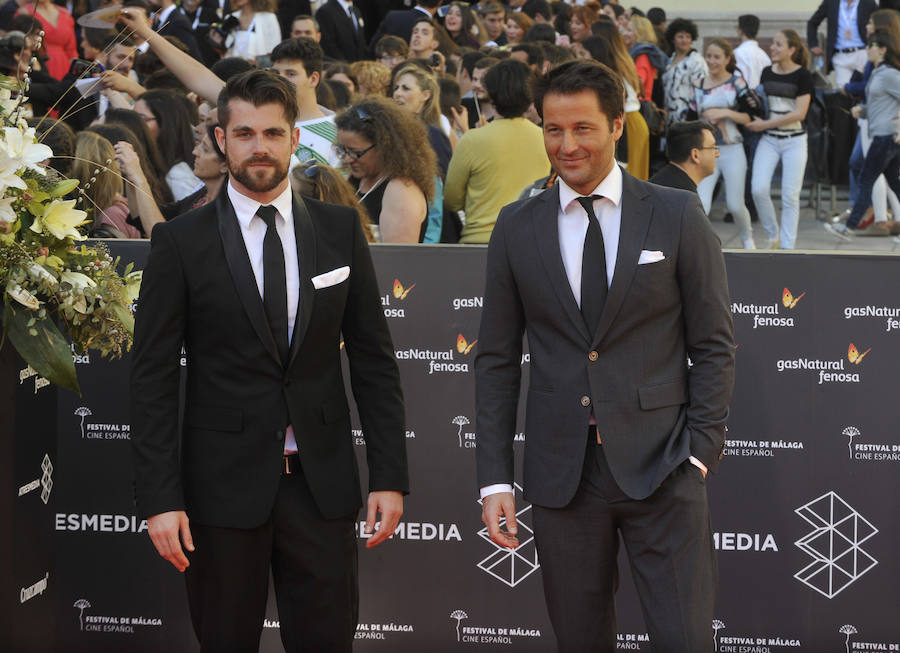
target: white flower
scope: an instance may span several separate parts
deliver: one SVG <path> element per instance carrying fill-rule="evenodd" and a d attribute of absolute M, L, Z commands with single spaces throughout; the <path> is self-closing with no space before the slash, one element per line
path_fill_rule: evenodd
<path fill-rule="evenodd" d="M 7 150 L 10 156 L 21 161 L 21 165 L 40 174 L 45 174 L 45 169 L 39 163 L 52 157 L 52 148 L 36 142 L 35 129 L 29 127 L 26 131 L 16 127 L 4 127 Z"/>
<path fill-rule="evenodd" d="M 6 291 L 9 295 L 18 302 L 27 308 L 35 310 L 39 309 L 40 303 L 38 299 L 28 291 L 17 284 L 11 283 L 7 285 Z"/>
<path fill-rule="evenodd" d="M 61 281 L 71 285 L 75 291 L 80 291 L 87 287 L 96 287 L 96 282 L 86 275 L 82 273 L 73 271 L 63 271 L 61 274 Z"/>
<path fill-rule="evenodd" d="M 5 197 L 0 199 L 0 223 L 12 223 L 16 221 L 18 216 L 17 215 L 12 207 L 12 203 L 15 201 L 16 197 Z"/>
<path fill-rule="evenodd" d="M 10 115 L 16 108 L 19 103 L 19 99 L 12 99 L 10 89 L 6 88 L 0 88 L 0 106 L 6 115 Z"/>
<path fill-rule="evenodd" d="M 22 166 L 20 160 L 11 157 L 0 140 L 0 192 L 5 193 L 6 188 L 11 187 L 24 190 L 28 187 L 18 172 Z"/>
<path fill-rule="evenodd" d="M 140 271 L 134 271 L 125 276 L 125 300 L 127 304 L 131 304 L 137 299 L 139 294 L 143 271 L 139 270 Z"/>
<path fill-rule="evenodd" d="M 30 228 L 37 233 L 44 233 L 44 228 L 57 238 L 61 240 L 69 236 L 76 240 L 82 240 L 86 238 L 74 228 L 83 223 L 87 215 L 85 211 L 73 208 L 76 203 L 76 200 L 54 200 L 45 207 L 44 215 L 40 218 L 36 218 Z"/>
<path fill-rule="evenodd" d="M 46 270 L 41 264 L 34 263 L 29 266 L 28 271 L 31 276 L 37 280 L 47 282 L 54 288 L 57 284 L 56 277 Z"/>

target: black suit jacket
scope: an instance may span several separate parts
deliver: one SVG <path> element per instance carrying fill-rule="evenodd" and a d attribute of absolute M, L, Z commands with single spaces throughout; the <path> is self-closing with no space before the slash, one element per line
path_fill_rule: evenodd
<path fill-rule="evenodd" d="M 693 455 L 715 472 L 724 444 L 724 428 L 732 389 L 734 355 L 733 330 L 724 262 L 720 247 L 695 194 L 642 182 L 623 172 L 621 228 L 614 276 L 597 331 L 589 333 L 569 285 L 560 253 L 558 230 L 559 186 L 507 206 L 500 213 L 489 244 L 484 303 L 476 362 L 477 470 L 479 486 L 513 482 L 513 445 L 521 368 L 522 336 L 527 331 L 531 363 L 525 428 L 524 487 L 527 501 L 552 508 L 563 507 L 574 497 L 581 478 L 589 421 L 593 410 L 609 466 L 620 488 L 635 500 L 650 496 L 673 469 Z M 663 252 L 664 260 L 639 265 L 642 250 Z"/>
<path fill-rule="evenodd" d="M 388 35 L 398 36 L 409 43 L 413 27 L 416 21 L 423 17 L 430 17 L 430 13 L 417 9 L 411 9 L 407 10 L 394 10 L 389 12 L 382 21 L 370 43 L 372 52 L 374 55 L 374 49 L 381 37 Z"/>
<path fill-rule="evenodd" d="M 221 58 L 213 47 L 208 37 L 210 26 L 221 21 L 218 15 L 215 8 L 207 5 L 199 5 L 193 14 L 186 12 L 183 7 L 179 7 L 178 11 L 184 15 L 195 37 L 197 45 L 203 61 L 208 67 L 212 65 Z"/>
<path fill-rule="evenodd" d="M 838 26 L 839 12 L 839 2 L 844 0 L 822 0 L 822 2 L 807 24 L 807 44 L 809 48 L 819 46 L 817 35 L 817 29 L 823 19 L 827 19 L 828 23 L 827 30 L 827 42 L 824 47 L 825 53 L 826 71 L 830 72 L 833 67 L 831 61 L 834 52 Z M 857 29 L 861 39 L 866 42 L 866 25 L 872 12 L 879 8 L 874 0 L 860 0 L 857 10 Z"/>
<path fill-rule="evenodd" d="M 352 62 L 362 59 L 366 57 L 366 45 L 363 25 L 354 26 L 353 22 L 339 3 L 335 0 L 330 0 L 316 12 L 316 19 L 319 24 L 321 36 L 321 45 L 325 55 L 337 60 Z"/>
<path fill-rule="evenodd" d="M 695 193 L 697 192 L 697 186 L 688 174 L 682 169 L 670 162 L 653 175 L 649 181 L 654 184 L 662 186 L 684 190 Z"/>
<path fill-rule="evenodd" d="M 171 12 L 164 23 L 154 30 L 162 36 L 171 36 L 177 38 L 188 48 L 190 55 L 199 61 L 203 61 L 203 57 L 198 45 L 194 31 L 191 24 L 185 15 L 177 8 Z"/>
<path fill-rule="evenodd" d="M 371 490 L 408 490 L 403 401 L 393 348 L 380 303 L 375 274 L 356 211 L 295 196 L 293 209 L 300 273 L 300 303 L 287 366 L 282 364 L 271 334 L 238 223 L 226 191 L 216 201 L 156 227 L 139 299 L 131 370 L 133 442 L 138 513 L 143 517 L 184 508 L 194 522 L 220 527 L 251 528 L 262 524 L 271 512 L 280 480 L 286 423 L 293 426 L 305 478 L 321 514 L 328 519 L 352 514 L 361 506 L 360 485 L 350 428 L 350 417 L 341 368 L 340 340 L 343 335 L 355 398 L 366 439 Z M 345 266 L 351 269 L 346 281 L 315 290 L 312 277 Z M 186 392 L 183 425 L 179 434 L 179 360 L 182 342 L 186 350 Z"/>

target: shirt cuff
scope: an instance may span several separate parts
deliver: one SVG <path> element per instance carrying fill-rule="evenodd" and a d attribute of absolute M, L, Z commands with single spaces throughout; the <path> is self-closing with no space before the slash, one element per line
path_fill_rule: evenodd
<path fill-rule="evenodd" d="M 480 497 L 483 501 L 488 495 L 504 492 L 514 493 L 511 484 L 500 484 L 495 484 L 484 487 L 480 489 Z"/>
<path fill-rule="evenodd" d="M 689 456 L 689 461 L 703 471 L 704 476 L 708 473 L 708 469 L 700 460 L 693 456 Z"/>

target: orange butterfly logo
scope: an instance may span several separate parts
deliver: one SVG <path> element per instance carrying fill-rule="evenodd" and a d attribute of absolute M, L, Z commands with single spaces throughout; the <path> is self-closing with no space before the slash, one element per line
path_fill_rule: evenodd
<path fill-rule="evenodd" d="M 789 309 L 793 309 L 803 296 L 805 296 L 805 291 L 795 298 L 788 288 L 784 288 L 782 299 L 783 306 Z"/>
<path fill-rule="evenodd" d="M 468 355 L 474 346 L 478 341 L 477 339 L 470 343 L 468 343 L 465 337 L 460 333 L 457 340 L 457 351 L 461 354 Z"/>
<path fill-rule="evenodd" d="M 859 364 L 862 360 L 871 350 L 871 347 L 861 354 L 860 354 L 856 346 L 851 342 L 848 349 L 848 360 L 853 364 Z"/>
<path fill-rule="evenodd" d="M 398 279 L 395 279 L 393 286 L 393 295 L 396 299 L 403 300 L 406 298 L 410 291 L 414 288 L 416 284 L 414 283 L 407 288 L 402 285 Z"/>

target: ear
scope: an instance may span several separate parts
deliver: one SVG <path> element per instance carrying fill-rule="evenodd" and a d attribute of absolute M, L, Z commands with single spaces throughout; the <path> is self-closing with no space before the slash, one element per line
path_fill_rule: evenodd
<path fill-rule="evenodd" d="M 292 148 L 291 150 L 292 154 L 296 151 L 299 144 L 300 128 L 295 126 L 292 130 L 291 136 Z"/>
<path fill-rule="evenodd" d="M 616 142 L 621 138 L 624 130 L 624 113 L 618 117 L 613 119 L 612 130 L 613 137 Z"/>
<path fill-rule="evenodd" d="M 321 76 L 320 72 L 314 72 L 308 75 L 308 79 L 312 88 L 317 88 L 321 80 Z"/>
<path fill-rule="evenodd" d="M 221 126 L 216 126 L 214 129 L 214 135 L 218 146 L 221 151 L 227 156 L 226 142 L 225 136 L 225 132 Z"/>
<path fill-rule="evenodd" d="M 701 150 L 698 148 L 692 148 L 690 152 L 690 156 L 689 158 L 691 162 L 695 165 L 699 165 L 700 163 Z"/>

